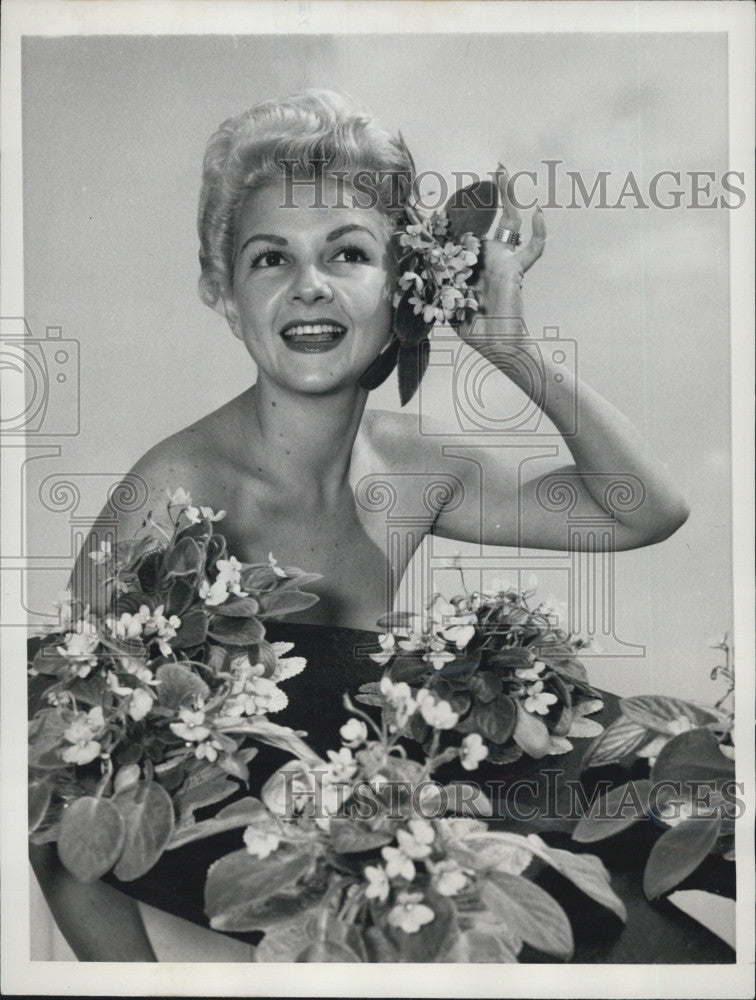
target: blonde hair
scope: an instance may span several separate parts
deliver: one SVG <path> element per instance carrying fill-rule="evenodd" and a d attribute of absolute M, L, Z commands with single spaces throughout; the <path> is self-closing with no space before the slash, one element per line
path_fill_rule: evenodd
<path fill-rule="evenodd" d="M 287 169 L 295 176 L 309 178 L 335 170 L 347 180 L 358 173 L 370 175 L 374 205 L 392 225 L 401 213 L 415 181 L 414 162 L 400 134 L 395 137 L 378 125 L 370 112 L 346 95 L 326 90 L 309 90 L 292 97 L 260 103 L 240 115 L 225 120 L 210 139 L 205 154 L 198 217 L 201 275 L 199 281 L 200 298 L 212 307 L 232 285 L 237 213 L 247 192 L 282 176 Z"/>

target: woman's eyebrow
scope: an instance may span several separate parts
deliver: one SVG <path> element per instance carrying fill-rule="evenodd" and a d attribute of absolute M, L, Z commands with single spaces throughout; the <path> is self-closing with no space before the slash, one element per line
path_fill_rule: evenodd
<path fill-rule="evenodd" d="M 251 236 L 246 240 L 238 252 L 238 256 L 242 254 L 247 245 L 255 241 L 270 242 L 282 246 L 288 245 L 288 241 L 282 237 L 271 234 L 259 233 Z"/>
<path fill-rule="evenodd" d="M 326 241 L 329 242 L 339 239 L 343 235 L 349 232 L 356 231 L 361 231 L 366 233 L 377 242 L 375 235 L 367 228 L 358 224 L 348 224 L 334 230 L 326 236 Z"/>

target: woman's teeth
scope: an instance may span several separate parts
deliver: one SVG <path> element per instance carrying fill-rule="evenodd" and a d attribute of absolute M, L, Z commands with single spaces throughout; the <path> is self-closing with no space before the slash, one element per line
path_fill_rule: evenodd
<path fill-rule="evenodd" d="M 284 331 L 283 336 L 287 338 L 301 337 L 316 338 L 323 340 L 328 340 L 345 332 L 343 327 L 330 324 L 300 324 L 296 326 L 290 327 Z"/>

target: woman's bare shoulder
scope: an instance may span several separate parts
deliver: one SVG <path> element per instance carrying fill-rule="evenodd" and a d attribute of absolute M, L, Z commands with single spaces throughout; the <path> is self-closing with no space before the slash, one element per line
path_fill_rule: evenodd
<path fill-rule="evenodd" d="M 437 438 L 431 439 L 421 433 L 419 414 L 378 410 L 365 411 L 363 423 L 366 439 L 372 451 L 386 468 L 404 468 L 415 469 L 418 462 L 438 453 Z"/>

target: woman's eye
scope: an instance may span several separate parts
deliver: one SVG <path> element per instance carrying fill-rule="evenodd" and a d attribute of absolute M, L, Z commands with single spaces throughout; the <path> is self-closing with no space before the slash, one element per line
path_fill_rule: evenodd
<path fill-rule="evenodd" d="M 360 248 L 355 246 L 343 247 L 336 253 L 332 259 L 337 262 L 356 263 L 363 263 L 369 260 L 368 254 Z"/>
<path fill-rule="evenodd" d="M 285 259 L 280 251 L 272 250 L 266 250 L 253 257 L 250 262 L 250 268 L 267 268 L 276 267 L 283 263 Z"/>

